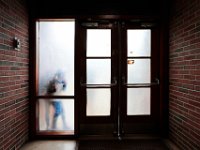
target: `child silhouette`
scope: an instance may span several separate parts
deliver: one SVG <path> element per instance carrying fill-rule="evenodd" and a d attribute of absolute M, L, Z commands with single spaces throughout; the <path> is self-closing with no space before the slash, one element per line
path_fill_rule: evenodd
<path fill-rule="evenodd" d="M 59 116 L 61 116 L 63 129 L 66 129 L 66 121 L 64 109 L 62 101 L 59 99 L 56 98 L 54 99 L 49 100 L 48 109 L 46 112 L 46 115 L 47 129 L 51 129 L 55 130 L 59 127 L 57 127 L 58 121 Z M 61 72 L 57 72 L 59 73 L 56 73 L 52 80 L 49 83 L 47 89 L 47 95 L 60 95 L 66 88 L 66 81 L 65 81 L 62 73 Z M 52 106 L 53 106 L 53 115 L 52 124 L 52 128 L 50 128 L 49 113 L 49 107 Z"/>

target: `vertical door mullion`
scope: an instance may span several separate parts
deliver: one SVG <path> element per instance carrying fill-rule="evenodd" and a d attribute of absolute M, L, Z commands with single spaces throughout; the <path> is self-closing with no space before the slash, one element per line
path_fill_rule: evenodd
<path fill-rule="evenodd" d="M 127 39 L 126 34 L 125 22 L 118 22 L 118 38 L 117 42 L 119 43 L 118 46 L 119 53 L 118 57 L 119 61 L 118 66 L 119 70 L 118 74 L 119 84 L 118 91 L 119 95 L 118 104 L 118 117 L 119 115 L 118 122 L 118 136 L 121 136 L 124 132 L 123 128 L 125 120 L 124 121 L 124 116 L 126 116 L 126 86 L 125 88 L 124 83 L 126 80 L 126 74 L 127 70 L 126 65 L 126 47 L 127 47 L 126 43 Z"/>

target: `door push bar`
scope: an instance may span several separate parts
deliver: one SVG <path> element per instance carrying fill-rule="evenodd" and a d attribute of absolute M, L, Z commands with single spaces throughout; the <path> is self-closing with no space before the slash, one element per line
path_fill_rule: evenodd
<path fill-rule="evenodd" d="M 80 82 L 80 84 L 82 87 L 93 88 L 107 88 L 112 87 L 117 85 L 117 81 L 115 77 L 114 76 L 113 81 L 115 81 L 110 84 L 89 84 Z"/>
<path fill-rule="evenodd" d="M 133 83 L 130 84 L 125 82 L 125 78 L 123 77 L 122 81 L 123 79 L 123 85 L 129 87 L 148 87 L 156 85 L 159 85 L 160 83 L 159 79 L 157 78 L 155 78 L 155 81 L 150 83 L 139 83 L 131 84 Z"/>

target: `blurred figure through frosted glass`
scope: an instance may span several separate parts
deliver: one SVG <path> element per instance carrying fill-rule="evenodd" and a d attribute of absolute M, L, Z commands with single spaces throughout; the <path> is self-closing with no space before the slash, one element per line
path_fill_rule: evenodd
<path fill-rule="evenodd" d="M 53 78 L 55 72 L 57 72 L 61 69 L 64 73 L 64 77 L 68 85 L 68 86 L 67 90 L 60 93 L 58 94 L 65 95 L 74 95 L 74 29 L 74 21 L 66 21 L 52 22 L 44 21 L 42 22 L 38 22 L 37 26 L 38 30 L 37 34 L 38 40 L 38 45 L 39 77 L 39 95 L 45 95 L 46 93 L 47 88 L 48 84 L 48 81 Z"/>
<path fill-rule="evenodd" d="M 73 111 L 74 106 L 73 103 L 70 102 L 70 100 L 64 100 L 57 98 L 49 98 L 51 99 L 46 99 L 43 104 L 44 104 L 43 107 L 41 102 L 38 104 L 40 104 L 40 108 L 44 108 L 39 111 L 45 110 L 45 112 L 43 112 L 43 116 L 42 117 L 40 112 L 40 119 L 43 119 L 43 124 L 45 124 L 46 130 L 73 130 L 73 128 L 70 124 L 72 123 L 74 116 L 74 112 L 70 112 L 69 110 Z M 66 89 L 67 89 L 67 84 L 63 76 L 62 72 L 56 72 L 54 76 L 48 83 L 47 89 L 47 93 L 45 94 L 52 96 L 56 95 L 60 95 L 60 93 Z M 68 120 L 67 122 L 66 120 L 68 117 Z M 66 116 L 67 114 L 68 116 L 67 118 Z M 72 119 L 69 120 L 69 117 L 70 118 Z M 68 111 L 68 113 L 65 112 Z M 68 108 L 66 107 L 69 106 Z M 45 123 L 44 121 L 45 119 Z"/>
<path fill-rule="evenodd" d="M 39 102 L 39 130 L 42 131 L 74 131 L 74 99 L 57 99 L 59 100 L 58 103 L 62 103 L 62 109 L 64 110 L 62 115 L 59 113 L 61 113 L 61 109 L 58 108 L 58 110 L 56 113 L 53 105 L 54 99 L 50 99 L 43 100 L 45 99 L 40 99 Z M 55 118 L 56 117 L 58 118 Z"/>

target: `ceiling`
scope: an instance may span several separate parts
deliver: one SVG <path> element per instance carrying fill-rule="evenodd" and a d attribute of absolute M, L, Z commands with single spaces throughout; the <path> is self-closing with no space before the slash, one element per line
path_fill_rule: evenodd
<path fill-rule="evenodd" d="M 58 16 L 71 15 L 103 15 L 107 14 L 114 15 L 157 15 L 160 13 L 161 9 L 161 1 L 164 1 L 162 0 L 92 0 L 70 0 L 72 1 L 66 0 L 27 0 L 29 8 L 30 14 L 33 16 L 39 17 L 43 16 L 50 17 Z"/>

